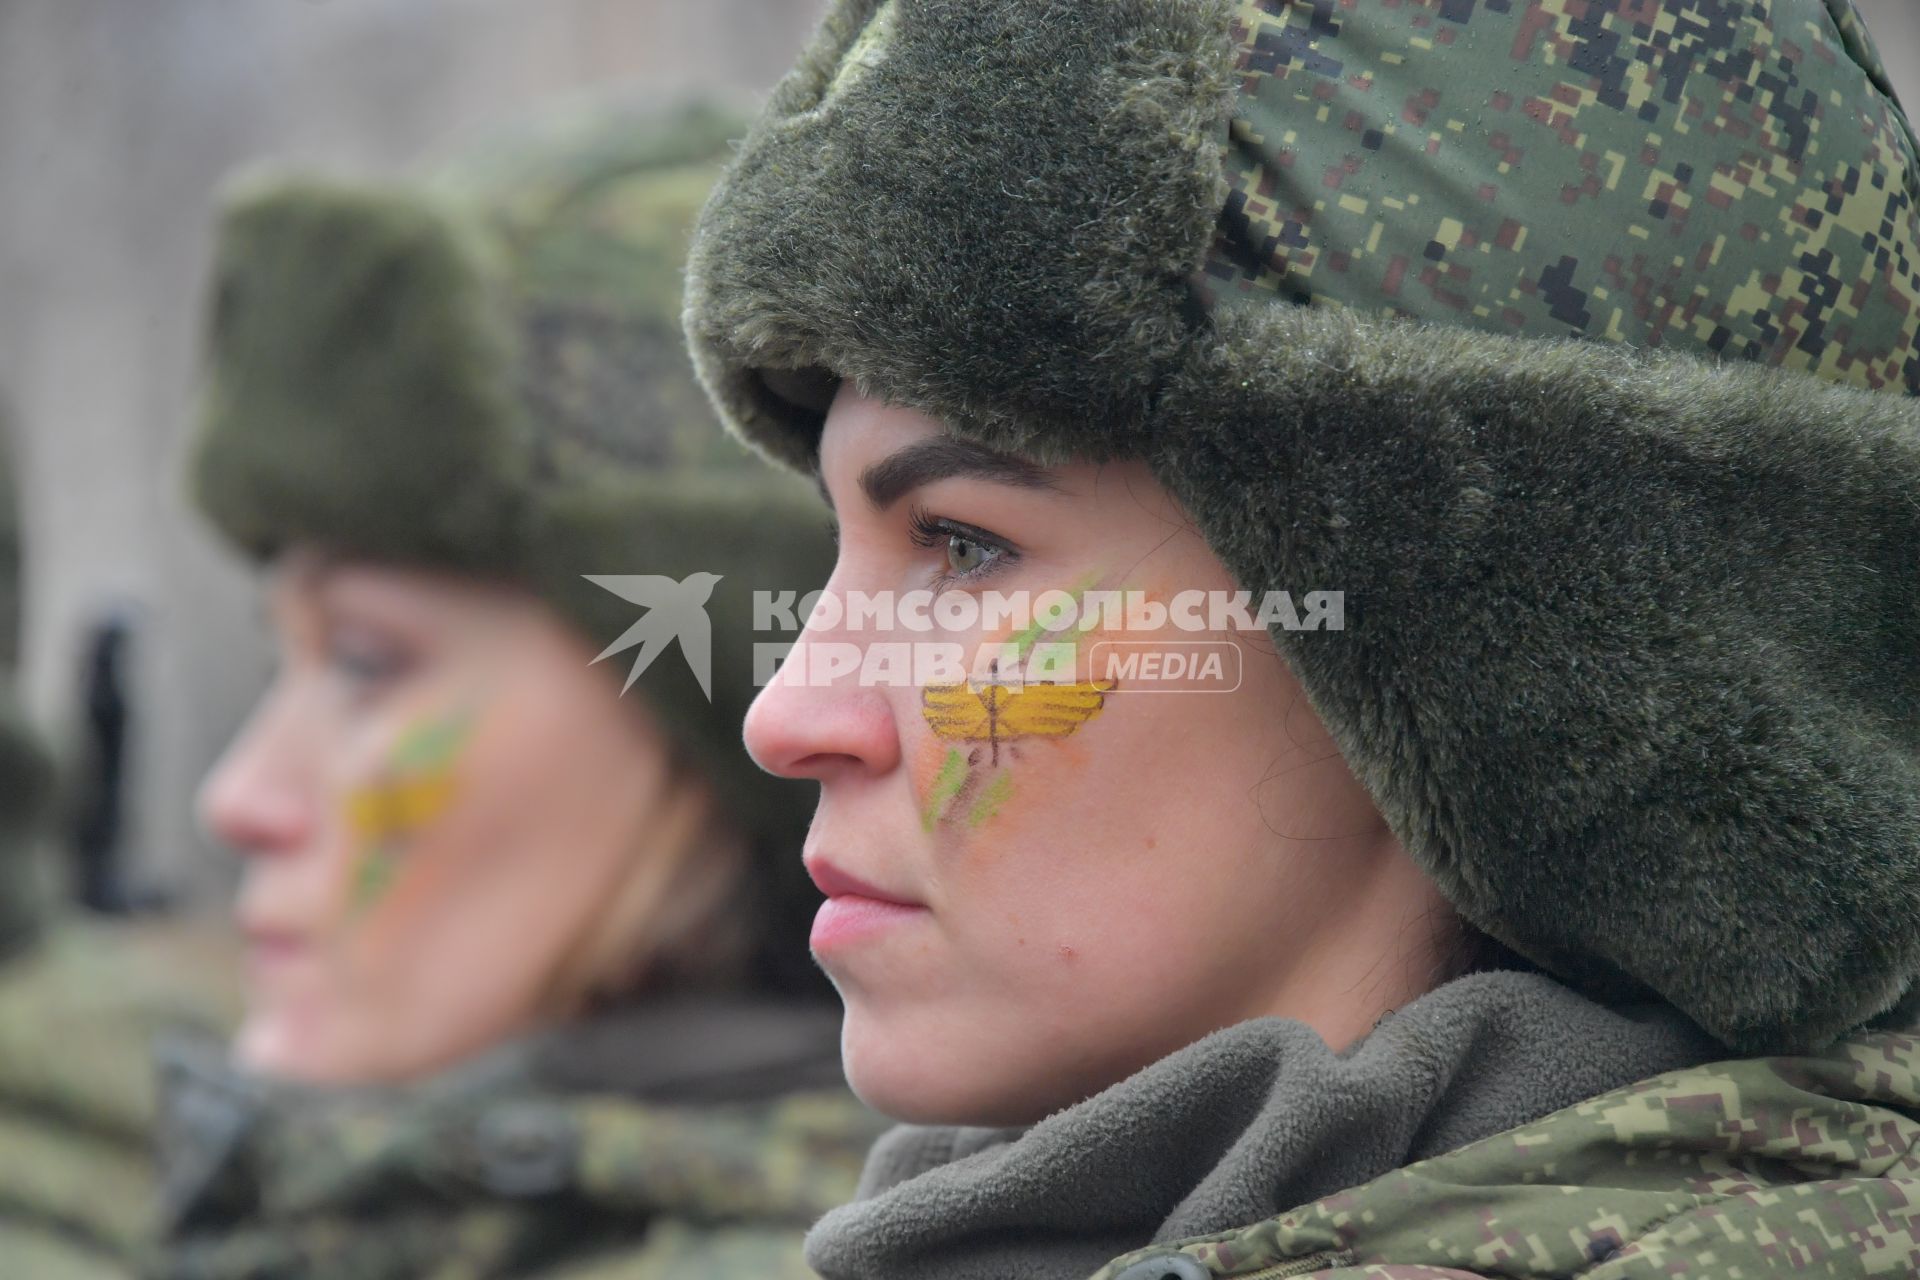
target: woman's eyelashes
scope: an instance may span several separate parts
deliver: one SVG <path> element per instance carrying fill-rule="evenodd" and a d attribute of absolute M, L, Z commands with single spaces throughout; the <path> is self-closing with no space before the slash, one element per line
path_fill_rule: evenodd
<path fill-rule="evenodd" d="M 359 699 L 370 699 L 407 676 L 415 664 L 415 656 L 407 647 L 389 639 L 358 630 L 335 630 L 328 633 L 325 644 L 325 655 L 328 667 L 343 680 L 352 695 Z"/>
<path fill-rule="evenodd" d="M 933 586 L 937 590 L 950 586 L 977 582 L 1017 561 L 1020 553 L 1006 540 L 978 527 L 933 515 L 916 506 L 909 512 L 909 536 L 916 546 L 941 549 L 944 554 L 944 567 L 935 575 Z"/>

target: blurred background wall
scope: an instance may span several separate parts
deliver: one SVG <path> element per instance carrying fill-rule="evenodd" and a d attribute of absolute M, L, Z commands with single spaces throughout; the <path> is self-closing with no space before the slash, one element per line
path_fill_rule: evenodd
<path fill-rule="evenodd" d="M 145 881 L 204 898 L 224 887 L 232 865 L 196 832 L 192 792 L 268 678 L 270 649 L 249 575 L 218 548 L 185 506 L 177 476 L 191 398 L 214 187 L 235 166 L 269 155 L 370 173 L 391 170 L 545 103 L 596 86 L 638 81 L 665 98 L 699 87 L 743 99 L 773 83 L 811 28 L 823 0 L 0 0 L 0 403 L 14 410 L 27 543 L 26 694 L 44 722 L 70 735 L 78 721 L 85 636 L 109 609 L 132 611 L 129 855 Z M 1908 105 L 1920 109 L 1920 0 L 1859 0 Z"/>
<path fill-rule="evenodd" d="M 1920 0 L 1857 0 L 1859 7 L 1866 16 L 1911 120 L 1920 112 Z"/>

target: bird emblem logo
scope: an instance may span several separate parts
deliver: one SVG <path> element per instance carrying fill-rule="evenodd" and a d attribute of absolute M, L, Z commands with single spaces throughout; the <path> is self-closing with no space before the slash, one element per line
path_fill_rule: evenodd
<path fill-rule="evenodd" d="M 645 607 L 647 612 L 592 660 L 595 664 L 626 649 L 639 647 L 622 689 L 624 695 L 667 646 L 675 640 L 706 697 L 711 701 L 711 623 L 705 607 L 722 575 L 698 571 L 679 581 L 662 575 L 583 575 L 586 579 L 629 602 Z"/>

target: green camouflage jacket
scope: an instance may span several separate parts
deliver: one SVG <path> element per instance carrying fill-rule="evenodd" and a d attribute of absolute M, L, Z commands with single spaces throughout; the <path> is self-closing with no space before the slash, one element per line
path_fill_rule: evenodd
<path fill-rule="evenodd" d="M 1658 1075 L 1241 1229 L 1144 1249 L 1112 1261 L 1093 1280 L 1194 1280 L 1311 1275 L 1326 1280 L 1466 1280 L 1481 1277 L 1635 1280 L 1642 1277 L 1909 1276 L 1920 1274 L 1920 1032 L 1880 1032 L 1855 1036 L 1820 1054 L 1723 1061 Z"/>
<path fill-rule="evenodd" d="M 801 1235 L 818 1215 L 851 1196 L 866 1149 L 885 1125 L 838 1084 L 837 1010 L 687 1007 L 646 1010 L 501 1051 L 418 1086 L 376 1089 L 315 1089 L 268 1083 L 233 1071 L 213 1045 L 172 1044 L 163 1053 L 164 1210 L 170 1239 L 147 1273 L 172 1280 L 253 1277 L 343 1277 L 366 1280 L 509 1276 L 558 1279 L 809 1275 L 800 1260 Z"/>
<path fill-rule="evenodd" d="M 72 921 L 54 923 L 38 943 L 0 968 L 0 1275 L 45 1280 L 131 1274 L 136 1249 L 150 1234 L 154 1203 L 151 1139 L 156 1107 L 150 1045 L 157 1032 L 183 1027 L 217 1034 L 237 1016 L 239 993 L 230 930 L 193 921 L 131 924 Z"/>

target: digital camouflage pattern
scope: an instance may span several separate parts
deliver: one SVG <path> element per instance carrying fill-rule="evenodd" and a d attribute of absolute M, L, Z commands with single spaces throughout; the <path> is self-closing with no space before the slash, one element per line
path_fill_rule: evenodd
<path fill-rule="evenodd" d="M 696 102 L 670 114 L 590 102 L 575 110 L 538 118 L 454 157 L 422 177 L 420 198 L 443 197 L 492 241 L 500 269 L 493 283 L 510 342 L 512 381 L 534 452 L 531 463 L 541 483 L 559 488 L 587 488 L 611 469 L 684 475 L 696 467 L 719 467 L 739 481 L 758 474 L 743 451 L 718 430 L 680 336 L 681 271 L 690 225 L 743 121 L 730 112 Z"/>
<path fill-rule="evenodd" d="M 865 1151 L 885 1125 L 844 1090 L 809 1090 L 763 1100 L 693 1106 L 652 1103 L 615 1093 L 566 1090 L 540 1082 L 510 1050 L 417 1086 L 394 1089 L 299 1089 L 235 1073 L 212 1046 L 177 1043 L 166 1051 L 165 1195 L 169 1242 L 146 1274 L 171 1280 L 322 1276 L 371 1280 L 494 1276 L 645 1279 L 652 1277 L 805 1277 L 799 1242 L 814 1218 L 852 1195 Z"/>
<path fill-rule="evenodd" d="M 1912 317 L 1920 305 L 1920 195 L 1914 138 L 1851 0 L 1813 4 L 1560 0 L 1240 0 L 1233 21 L 1239 89 L 1224 165 L 1231 190 L 1200 283 L 1215 303 L 1327 302 L 1520 335 L 1586 337 L 1744 357 L 1870 388 L 1920 390 Z"/>
<path fill-rule="evenodd" d="M 1100 1269 L 1093 1280 L 1188 1275 L 1163 1261 L 1181 1253 L 1215 1277 L 1311 1275 L 1328 1280 L 1460 1280 L 1485 1276 L 1614 1280 L 1677 1276 L 1911 1276 L 1920 1273 L 1920 1032 L 1880 1032 L 1851 1038 L 1815 1055 L 1722 1061 L 1655 1076 L 1245 1228 L 1131 1253 Z"/>
<path fill-rule="evenodd" d="M 0 1274 L 46 1280 L 131 1274 L 138 1252 L 151 1238 L 157 1201 L 152 1138 L 157 1106 L 151 1055 L 153 1038 L 168 1029 L 220 1034 L 237 1020 L 240 1002 L 238 953 L 229 928 L 191 920 L 132 923 L 69 922 L 54 924 L 36 947 L 0 969 Z"/>

